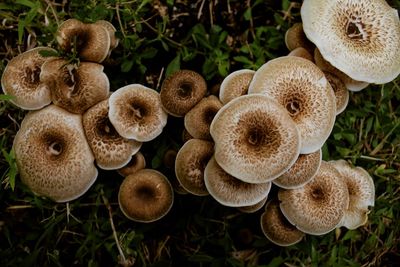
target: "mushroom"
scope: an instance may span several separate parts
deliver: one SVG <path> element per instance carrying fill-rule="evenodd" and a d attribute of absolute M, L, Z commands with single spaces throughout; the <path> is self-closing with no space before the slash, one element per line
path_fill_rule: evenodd
<path fill-rule="evenodd" d="M 65 202 L 73 200 L 84 194 L 96 180 L 98 172 L 94 164 L 94 157 L 85 137 L 80 115 L 70 113 L 54 105 L 50 105 L 42 109 L 28 113 L 22 122 L 21 127 L 14 139 L 13 148 L 15 152 L 16 161 L 22 182 L 28 186 L 32 192 L 40 196 L 47 197 L 57 202 Z"/>
<path fill-rule="evenodd" d="M 160 96 L 162 105 L 166 112 L 171 115 L 177 117 L 182 117 L 204 97 L 207 91 L 207 85 L 204 79 L 201 75 L 194 71 L 188 70 L 179 70 L 168 77 L 164 80 L 161 87 Z"/>
<path fill-rule="evenodd" d="M 261 209 L 265 204 L 267 201 L 268 197 L 265 198 L 259 202 L 255 204 L 247 206 L 237 207 L 238 210 L 243 213 L 254 213 Z"/>
<path fill-rule="evenodd" d="M 111 52 L 111 50 L 115 49 L 118 45 L 119 43 L 119 39 L 115 37 L 116 29 L 113 25 L 113 24 L 108 21 L 104 20 L 99 20 L 94 23 L 103 26 L 107 31 L 109 35 L 110 39 L 110 45 L 108 55 L 109 56 Z"/>
<path fill-rule="evenodd" d="M 134 154 L 138 152 L 141 147 L 142 143 L 131 139 L 127 139 L 120 136 L 115 129 L 108 118 L 108 98 L 98 103 L 85 112 L 83 116 L 83 126 L 89 144 L 92 150 L 96 160 L 97 166 L 103 169 L 108 170 L 118 169 L 126 165 L 131 159 Z"/>
<path fill-rule="evenodd" d="M 165 151 L 163 158 L 163 163 L 165 167 L 169 169 L 173 169 L 175 168 L 175 164 L 177 153 L 178 152 L 174 149 L 171 148 Z"/>
<path fill-rule="evenodd" d="M 290 246 L 295 244 L 301 241 L 305 235 L 304 233 L 288 222 L 288 221 L 282 213 L 279 207 L 279 201 L 276 199 L 272 199 L 266 204 L 265 208 L 265 212 L 261 215 L 260 222 L 262 231 L 265 236 L 273 243 L 280 246 Z"/>
<path fill-rule="evenodd" d="M 198 103 L 185 115 L 184 120 L 184 124 L 185 128 L 190 135 L 198 139 L 202 139 L 211 140 L 210 129 L 210 125 L 215 115 L 218 111 L 223 105 L 217 97 L 213 95 L 204 98 Z"/>
<path fill-rule="evenodd" d="M 119 89 L 112 94 L 109 99 L 109 111 L 108 115 L 111 122 L 119 134 L 123 137 L 130 139 L 134 139 L 141 142 L 146 142 L 155 139 L 162 131 L 167 122 L 167 115 L 162 108 L 159 93 L 151 89 L 139 84 L 130 84 Z"/>
<path fill-rule="evenodd" d="M 145 158 L 141 152 L 140 151 L 135 154 L 132 157 L 128 164 L 117 170 L 117 171 L 121 176 L 125 177 L 131 174 L 133 174 L 140 170 L 145 168 L 146 166 L 146 162 Z"/>
<path fill-rule="evenodd" d="M 248 89 L 255 72 L 254 70 L 244 69 L 236 71 L 229 74 L 222 82 L 220 86 L 219 94 L 219 98 L 222 103 L 225 104 L 237 97 L 247 94 Z"/>
<path fill-rule="evenodd" d="M 383 0 L 370 1 L 336 0 L 329 1 L 319 0 L 305 0 L 302 5 L 301 10 L 301 16 L 303 24 L 303 29 L 308 39 L 317 46 L 325 60 L 341 71 L 348 75 L 354 80 L 381 84 L 389 82 L 396 78 L 400 72 L 400 23 L 398 11 L 390 6 Z"/>
<path fill-rule="evenodd" d="M 299 154 L 300 146 L 300 137 L 296 126 L 286 110 L 273 99 L 261 94 L 253 94 L 238 97 L 229 102 L 219 110 L 211 124 L 210 132 L 215 143 L 215 158 L 218 164 L 229 174 L 247 183 L 263 183 L 271 181 L 286 172 L 296 160 Z"/>
<path fill-rule="evenodd" d="M 103 71 L 104 67 L 99 64 L 91 62 L 82 62 L 78 65 L 68 64 L 68 60 L 57 58 L 45 62 L 42 66 L 42 71 L 40 75 L 40 80 L 48 86 L 51 90 L 51 97 L 54 104 L 61 107 L 66 110 L 73 113 L 83 114 L 87 109 L 101 101 L 107 99 L 109 94 L 109 87 L 110 87 L 108 78 Z"/>
<path fill-rule="evenodd" d="M 208 192 L 216 201 L 225 206 L 232 207 L 238 207 L 254 205 L 260 202 L 267 197 L 271 188 L 271 184 L 270 182 L 255 184 L 246 183 L 226 173 L 217 163 L 213 156 L 209 161 L 204 172 L 204 181 Z"/>
<path fill-rule="evenodd" d="M 308 40 L 303 30 L 303 26 L 302 23 L 298 22 L 299 23 L 294 23 L 286 32 L 284 37 L 286 46 L 290 52 L 291 51 L 292 51 L 299 47 L 303 47 L 304 48 L 308 51 L 313 51 L 315 47 L 313 43 Z"/>
<path fill-rule="evenodd" d="M 42 52 L 56 52 L 53 49 L 45 47 L 37 47 L 20 54 L 9 61 L 1 77 L 1 86 L 5 94 L 12 96 L 10 101 L 17 106 L 23 109 L 30 110 L 34 110 L 39 109 L 51 103 L 51 92 L 47 85 L 40 82 L 39 76 L 41 72 L 42 65 L 48 58 L 41 55 Z"/>
<path fill-rule="evenodd" d="M 174 195 L 172 187 L 167 178 L 161 172 L 151 169 L 143 169 L 126 177 L 121 184 L 118 195 L 118 200 L 121 211 L 128 219 L 138 222 L 146 223 L 153 222 L 160 219 L 167 214 L 173 205 Z"/>
<path fill-rule="evenodd" d="M 271 60 L 257 70 L 250 85 L 249 94 L 257 93 L 261 93 L 278 101 L 287 111 L 292 118 L 300 132 L 301 140 L 301 148 L 300 153 L 305 154 L 314 152 L 321 148 L 329 136 L 333 128 L 336 116 L 336 111 L 335 96 L 333 90 L 322 71 L 313 63 L 303 58 L 290 56 L 286 56 Z"/>
<path fill-rule="evenodd" d="M 86 24 L 76 19 L 68 19 L 61 24 L 58 29 L 56 35 L 56 39 L 61 49 L 62 50 L 68 53 L 76 48 L 78 55 L 82 60 L 100 63 L 107 57 L 110 47 L 110 35 L 107 29 L 100 23 Z"/>
<path fill-rule="evenodd" d="M 349 205 L 349 194 L 345 180 L 337 170 L 333 166 L 323 160 L 319 170 L 312 180 L 303 187 L 296 189 L 280 189 L 278 193 L 278 197 L 280 201 L 280 207 L 282 212 L 289 222 L 297 227 L 300 231 L 314 235 L 321 235 L 329 232 L 337 227 L 341 221 Z"/>
<path fill-rule="evenodd" d="M 175 171 L 176 177 L 180 184 L 184 189 L 192 194 L 200 196 L 204 196 L 209 194 L 206 188 L 204 180 L 204 171 L 206 166 L 208 162 L 212 156 L 214 151 L 214 144 L 209 141 L 198 139 L 189 139 L 180 149 L 177 154 L 175 164 Z"/>
<path fill-rule="evenodd" d="M 375 190 L 374 181 L 367 171 L 360 167 L 352 167 L 349 163 L 344 160 L 337 160 L 328 162 L 337 169 L 344 178 L 348 188 L 349 194 L 349 205 L 339 226 L 344 226 L 349 229 L 354 229 L 366 223 L 368 219 L 368 215 L 370 212 L 369 207 L 374 207 L 375 195 Z"/>
<path fill-rule="evenodd" d="M 347 106 L 349 101 L 349 91 L 346 87 L 342 80 L 341 80 L 335 75 L 331 73 L 327 72 L 324 71 L 325 76 L 330 84 L 335 94 L 336 104 L 336 115 L 337 115 L 343 112 Z"/>
<path fill-rule="evenodd" d="M 297 188 L 302 187 L 306 184 L 311 181 L 318 171 L 322 160 L 322 155 L 321 148 L 315 152 L 308 154 L 300 154 L 298 158 L 294 164 L 293 164 L 289 170 L 273 181 L 274 184 L 282 188 L 289 189 L 293 189 Z"/>
<path fill-rule="evenodd" d="M 298 47 L 294 49 L 287 55 L 290 56 L 295 56 L 303 58 L 311 61 L 312 63 L 314 60 L 313 54 L 309 54 L 311 53 L 304 48 L 302 47 Z"/>

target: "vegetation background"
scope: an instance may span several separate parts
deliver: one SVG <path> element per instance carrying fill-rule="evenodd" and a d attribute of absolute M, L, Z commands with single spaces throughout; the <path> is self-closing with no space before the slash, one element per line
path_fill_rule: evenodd
<path fill-rule="evenodd" d="M 149 224 L 134 223 L 123 216 L 117 205 L 117 192 L 122 179 L 115 171 L 102 171 L 93 187 L 81 198 L 66 204 L 58 204 L 35 196 L 19 181 L 11 149 L 13 138 L 25 113 L 8 102 L 6 96 L 0 94 L 0 147 L 2 154 L 0 161 L 0 266 L 115 266 L 122 263 L 138 266 L 396 266 L 400 261 L 400 104 L 400 78 L 384 85 L 371 85 L 363 91 L 351 94 L 348 109 L 338 116 L 333 132 L 323 148 L 323 158 L 327 160 L 343 158 L 366 169 L 374 178 L 376 189 L 376 203 L 365 226 L 351 231 L 342 228 L 322 236 L 308 236 L 299 244 L 286 248 L 275 246 L 262 235 L 259 224 L 260 212 L 245 215 L 233 208 L 222 207 L 211 198 L 176 194 L 175 203 L 170 213 L 160 221 Z M 55 47 L 54 33 L 61 22 L 69 18 L 76 18 L 85 22 L 93 22 L 99 19 L 110 21 L 116 27 L 120 43 L 104 65 L 113 91 L 129 83 L 141 83 L 158 91 L 165 76 L 180 68 L 198 71 L 206 78 L 210 89 L 231 72 L 243 68 L 256 69 L 268 60 L 288 53 L 284 43 L 284 32 L 294 23 L 300 21 L 299 8 L 302 1 L 250 0 L 130 0 L 71 1 L 41 0 L 2 0 L 0 4 L 0 75 L 11 58 L 26 50 L 40 45 Z M 141 148 L 149 167 L 158 169 L 174 180 L 173 171 L 165 166 L 162 160 L 165 151 L 170 148 L 178 149 L 181 145 L 182 119 L 169 118 L 168 125 L 162 135 Z M 388 3 L 395 8 L 400 9 L 400 0 L 392 0 Z M 116 239 L 121 243 L 119 251 Z"/>

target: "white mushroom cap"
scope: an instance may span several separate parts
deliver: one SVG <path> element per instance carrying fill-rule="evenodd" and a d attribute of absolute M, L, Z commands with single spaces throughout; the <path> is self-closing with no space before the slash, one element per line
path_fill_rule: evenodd
<path fill-rule="evenodd" d="M 267 197 L 260 201 L 255 204 L 252 205 L 239 207 L 237 208 L 240 212 L 245 213 L 254 213 L 263 208 L 268 199 L 268 195 Z"/>
<path fill-rule="evenodd" d="M 231 101 L 221 108 L 214 118 L 211 126 L 210 131 L 215 143 L 215 158 L 218 164 L 229 174 L 245 182 L 252 183 L 263 183 L 271 181 L 287 171 L 296 160 L 299 154 L 300 144 L 299 133 L 295 124 L 284 108 L 274 100 L 262 94 L 253 94 L 239 97 Z"/>
<path fill-rule="evenodd" d="M 298 158 L 288 171 L 283 174 L 279 177 L 272 181 L 274 184 L 282 188 L 289 189 L 293 189 L 301 187 L 311 181 L 318 171 L 322 161 L 322 155 L 321 148 L 315 152 L 308 154 L 300 154 Z"/>
<path fill-rule="evenodd" d="M 168 213 L 173 205 L 174 197 L 172 186 L 166 177 L 158 171 L 151 169 L 143 169 L 126 177 L 122 183 L 119 190 L 118 199 L 120 208 L 124 215 L 129 219 L 138 222 L 149 223 L 160 219 Z"/>
<path fill-rule="evenodd" d="M 333 128 L 336 116 L 336 111 L 335 96 L 333 91 L 323 72 L 314 64 L 310 61 L 303 58 L 290 56 L 286 56 L 271 60 L 257 70 L 250 85 L 249 93 L 261 93 L 274 99 L 280 103 L 288 112 L 298 127 L 301 137 L 301 148 L 300 153 L 305 154 L 314 152 L 321 148 L 329 136 Z"/>
<path fill-rule="evenodd" d="M 331 73 L 327 72 L 324 72 L 324 73 L 332 88 L 335 94 L 336 104 L 336 115 L 337 115 L 343 112 L 347 106 L 349 101 L 349 91 L 346 87 L 344 83 L 335 75 Z"/>
<path fill-rule="evenodd" d="M 134 139 L 141 142 L 145 142 L 150 141 L 160 135 L 167 122 L 167 114 L 162 108 L 159 93 L 156 91 L 139 84 L 130 84 L 119 89 L 112 94 L 109 99 L 109 119 L 119 134 L 123 137 L 130 139 Z"/>
<path fill-rule="evenodd" d="M 237 97 L 247 94 L 248 89 L 255 72 L 254 70 L 244 69 L 235 71 L 226 76 L 222 82 L 220 86 L 219 93 L 219 98 L 222 103 L 225 104 Z"/>
<path fill-rule="evenodd" d="M 120 136 L 115 129 L 108 118 L 108 98 L 98 103 L 85 112 L 83 116 L 83 125 L 88 142 L 93 152 L 98 166 L 103 169 L 108 170 L 121 168 L 129 162 L 134 154 L 138 152 L 142 144 L 142 143 L 131 139 L 127 139 Z"/>
<path fill-rule="evenodd" d="M 43 57 L 40 53 L 43 52 L 56 52 L 53 49 L 45 47 L 38 47 L 20 54 L 9 61 L 1 77 L 1 86 L 5 94 L 13 96 L 13 97 L 10 101 L 17 106 L 23 109 L 30 110 L 34 110 L 39 109 L 51 103 L 51 92 L 47 85 L 40 82 L 39 76 L 40 76 L 42 64 L 50 58 Z"/>
<path fill-rule="evenodd" d="M 305 0 L 301 8 L 301 15 L 303 23 L 303 29 L 307 37 L 317 46 L 324 58 L 334 66 L 355 80 L 381 84 L 389 82 L 397 77 L 400 72 L 400 21 L 397 9 L 392 8 L 383 0 L 368 1 L 338 0 L 327 1 L 323 0 Z"/>
<path fill-rule="evenodd" d="M 314 177 L 311 182 L 307 183 L 304 187 L 296 189 L 280 189 L 278 193 L 278 197 L 281 202 L 280 207 L 282 212 L 291 224 L 295 225 L 300 231 L 314 235 L 321 235 L 329 232 L 337 227 L 341 221 L 349 205 L 349 194 L 345 180 L 335 168 L 326 162 L 322 161 L 319 171 Z"/>
<path fill-rule="evenodd" d="M 276 199 L 272 199 L 267 203 L 265 207 L 265 212 L 261 216 L 260 220 L 261 226 L 262 231 L 267 238 L 269 240 L 273 243 L 280 246 L 288 246 L 293 245 L 301 241 L 305 235 L 304 233 L 299 230 L 294 226 L 290 224 L 282 213 L 279 207 L 279 201 Z"/>
<path fill-rule="evenodd" d="M 96 180 L 98 172 L 94 164 L 94 157 L 85 137 L 80 115 L 72 114 L 54 105 L 50 105 L 40 110 L 28 113 L 22 122 L 21 127 L 14 140 L 13 148 L 15 152 L 16 161 L 22 182 L 28 186 L 35 194 L 47 197 L 57 202 L 65 202 L 73 200 L 85 193 Z"/>
<path fill-rule="evenodd" d="M 230 207 L 239 207 L 253 205 L 258 203 L 267 197 L 271 188 L 271 183 L 269 182 L 257 184 L 252 184 L 244 182 L 226 173 L 217 163 L 214 157 L 212 157 L 205 168 L 204 175 L 204 179 L 207 190 L 214 199 L 221 204 Z"/>

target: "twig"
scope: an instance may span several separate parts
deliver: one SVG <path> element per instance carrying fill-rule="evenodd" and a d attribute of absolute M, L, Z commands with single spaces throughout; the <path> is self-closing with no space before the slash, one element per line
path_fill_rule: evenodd
<path fill-rule="evenodd" d="M 202 0 L 199 10 L 197 16 L 198 21 L 202 15 L 202 11 L 204 6 L 205 0 Z"/>

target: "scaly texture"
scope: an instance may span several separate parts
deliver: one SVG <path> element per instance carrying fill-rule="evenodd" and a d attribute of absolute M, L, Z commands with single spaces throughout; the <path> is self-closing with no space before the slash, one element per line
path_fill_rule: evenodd
<path fill-rule="evenodd" d="M 254 70 L 243 69 L 241 70 L 235 71 L 231 73 L 226 77 L 225 77 L 220 86 L 219 94 L 219 98 L 222 103 L 225 104 L 237 97 L 247 94 L 250 83 L 253 77 L 255 72 Z"/>

